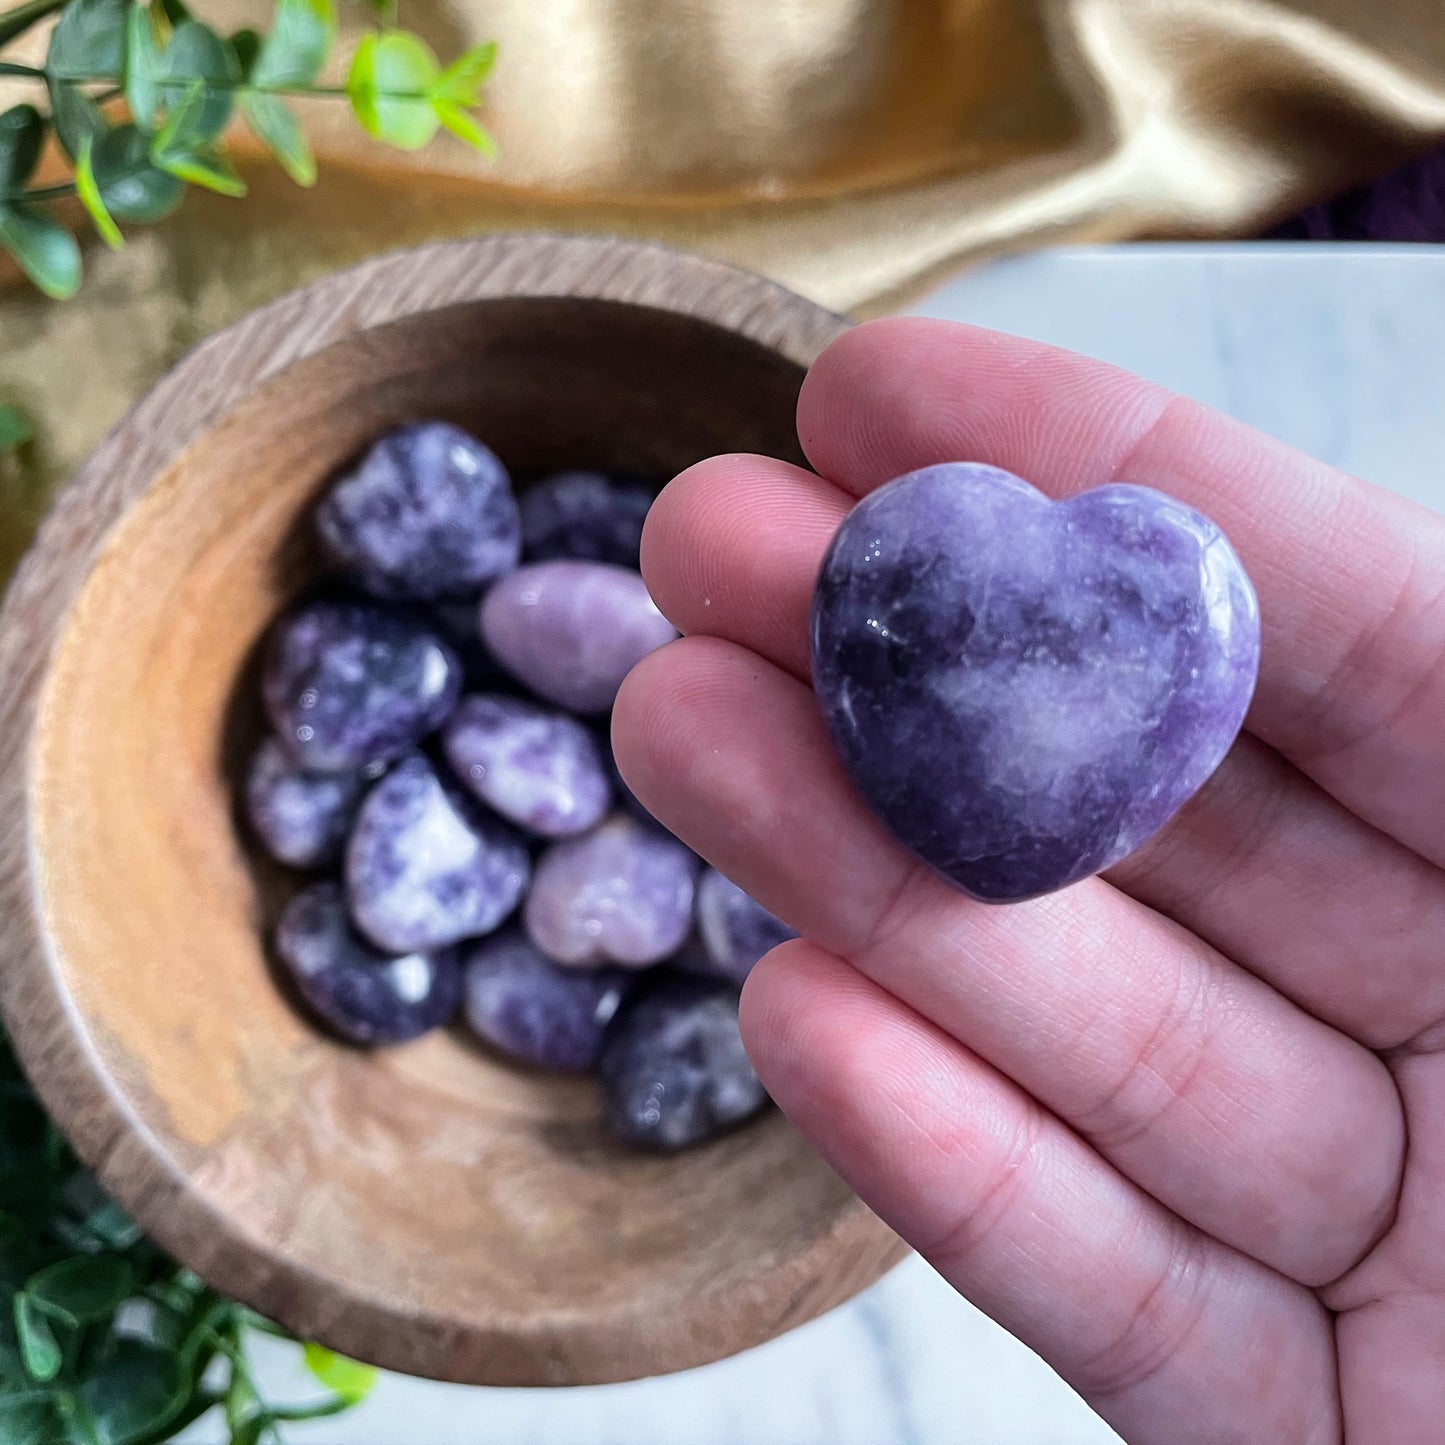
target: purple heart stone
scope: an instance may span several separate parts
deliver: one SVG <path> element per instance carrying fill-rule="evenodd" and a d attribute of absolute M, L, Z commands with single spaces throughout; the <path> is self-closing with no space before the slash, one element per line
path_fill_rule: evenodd
<path fill-rule="evenodd" d="M 460 688 L 460 666 L 454 653 L 417 613 L 346 598 L 327 598 L 300 605 L 277 621 L 271 636 L 262 683 L 264 703 L 280 741 L 297 766 L 309 772 L 353 772 L 399 757 L 443 723 L 456 704 Z"/>
<path fill-rule="evenodd" d="M 576 561 L 552 561 L 523 566 L 500 581 L 488 591 L 480 611 L 481 634 L 492 656 L 535 694 L 567 709 L 588 715 L 609 709 L 625 676 L 645 655 L 673 640 L 677 634 L 654 604 L 639 573 L 608 564 Z"/>
<path fill-rule="evenodd" d="M 565 559 L 598 561 L 638 569 L 643 524 L 657 489 L 641 482 L 616 479 L 594 471 L 566 471 L 546 477 L 525 490 L 519 500 L 523 554 L 528 562 Z"/>
<path fill-rule="evenodd" d="M 889 482 L 859 503 L 840 526 L 823 563 L 811 611 L 814 685 L 842 762 L 870 807 L 906 847 L 966 892 L 983 901 L 1008 903 L 1051 892 L 1115 864 L 1146 841 L 1198 790 L 1222 760 L 1244 721 L 1260 659 L 1256 594 L 1220 529 L 1184 504 L 1147 488 L 1113 484 L 1055 503 L 1017 477 L 985 465 L 949 462 Z"/>
<path fill-rule="evenodd" d="M 359 587 L 377 597 L 423 600 L 476 595 L 485 585 L 515 567 L 521 551 L 520 517 L 507 471 L 493 452 L 460 428 L 439 420 L 399 426 L 376 440 L 354 468 L 336 481 L 315 512 L 316 528 L 327 554 Z"/>
<path fill-rule="evenodd" d="M 626 1001 L 606 1031 L 598 1064 L 606 1115 L 613 1129 L 629 1142 L 664 1151 L 688 1147 L 711 1138 L 756 1113 L 767 1103 L 767 1095 L 745 1052 L 739 1029 L 737 996 L 724 982 L 664 976 Z"/>
<path fill-rule="evenodd" d="M 526 890 L 531 868 L 527 850 L 513 831 L 441 776 L 423 754 L 413 754 L 401 760 L 369 793 L 360 807 L 345 853 L 345 883 L 352 916 L 360 930 L 379 948 L 396 953 L 431 950 L 491 932 L 515 909 Z"/>
<path fill-rule="evenodd" d="M 758 961 L 774 947 L 799 936 L 716 869 L 706 868 L 698 882 L 696 899 L 696 915 L 698 930 L 713 971 L 740 987 Z"/>
<path fill-rule="evenodd" d="M 244 795 L 248 819 L 260 842 L 275 860 L 296 868 L 321 868 L 338 861 L 368 779 L 361 773 L 308 773 L 295 766 L 276 737 L 268 735 L 253 754 L 247 773 Z"/>
<path fill-rule="evenodd" d="M 619 812 L 588 834 L 554 843 L 541 855 L 524 909 L 524 926 L 533 943 L 552 960 L 567 966 L 593 966 L 611 961 L 634 969 L 662 961 L 683 945 L 692 924 L 697 860 L 683 844 L 656 828 Z"/>
<path fill-rule="evenodd" d="M 603 759 L 593 733 L 575 718 L 519 699 L 491 694 L 478 694 L 463 699 L 447 723 L 442 736 L 442 747 L 458 779 L 485 803 L 508 820 L 546 837 L 565 837 L 585 832 L 599 823 L 608 810 L 611 794 Z"/>
<path fill-rule="evenodd" d="M 464 954 L 464 1006 L 466 1022 L 482 1040 L 511 1056 L 545 1068 L 572 1071 L 588 1070 L 595 1064 L 605 1028 L 640 976 L 636 972 L 615 968 L 568 968 L 549 961 L 520 931 L 508 929 L 468 946 Z"/>
<path fill-rule="evenodd" d="M 458 1009 L 462 993 L 462 972 L 455 949 L 393 957 L 376 950 L 351 927 L 341 888 L 332 881 L 311 886 L 292 900 L 277 923 L 274 940 L 276 952 L 305 1004 L 331 1031 L 356 1044 L 370 1045 L 405 1042 L 449 1021 Z"/>

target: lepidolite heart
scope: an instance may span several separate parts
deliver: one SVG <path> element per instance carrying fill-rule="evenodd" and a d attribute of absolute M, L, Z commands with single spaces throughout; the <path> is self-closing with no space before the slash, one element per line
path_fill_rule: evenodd
<path fill-rule="evenodd" d="M 1255 683 L 1259 652 L 1258 602 L 1238 558 L 1216 525 L 1179 502 L 1147 488 L 1114 484 L 1056 503 L 1006 471 L 977 464 L 949 463 L 908 474 L 869 494 L 845 519 L 825 558 L 812 605 L 812 664 L 815 687 L 844 765 L 873 811 L 906 846 L 971 896 L 1009 903 L 1058 889 L 1116 863 L 1156 832 L 1218 767 L 1242 723 Z"/>

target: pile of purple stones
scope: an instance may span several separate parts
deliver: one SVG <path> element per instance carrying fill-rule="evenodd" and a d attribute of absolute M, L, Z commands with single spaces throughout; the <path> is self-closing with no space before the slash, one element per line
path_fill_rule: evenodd
<path fill-rule="evenodd" d="M 628 792 L 611 761 L 607 717 L 622 679 L 638 660 L 676 635 L 652 602 L 638 570 L 640 536 L 653 489 L 640 482 L 577 470 L 550 475 L 517 494 L 501 461 L 474 437 L 447 422 L 423 421 L 387 433 L 326 491 L 314 527 L 335 574 L 326 589 L 301 600 L 274 624 L 261 686 L 271 729 L 250 760 L 244 805 L 255 838 L 280 863 L 322 875 L 291 900 L 274 929 L 274 954 L 302 1002 L 327 1030 L 356 1045 L 398 1044 L 460 1018 L 485 1045 L 524 1065 L 597 1073 L 609 1122 L 624 1139 L 663 1150 L 691 1146 L 756 1113 L 767 1100 L 739 1039 L 737 990 L 762 954 L 792 933 L 659 825 Z"/>

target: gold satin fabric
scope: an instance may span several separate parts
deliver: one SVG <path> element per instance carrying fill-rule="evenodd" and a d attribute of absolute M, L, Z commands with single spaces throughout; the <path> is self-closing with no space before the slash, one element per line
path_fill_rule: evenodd
<path fill-rule="evenodd" d="M 269 297 L 350 260 L 428 239 L 527 227 L 644 236 L 703 251 L 763 272 L 836 309 L 875 313 L 972 257 L 1054 241 L 1242 234 L 1445 137 L 1445 9 L 1438 0 L 404 0 L 401 16 L 445 57 L 482 38 L 501 42 L 487 116 L 501 154 L 490 164 L 445 135 L 419 155 L 401 156 L 367 142 L 338 102 L 307 102 L 303 115 L 321 159 L 321 184 L 301 192 L 266 162 L 242 157 L 252 194 L 238 203 L 198 192 L 162 227 L 136 230 L 119 256 L 91 248 L 84 291 L 70 303 L 50 303 L 15 285 L 0 287 L 0 400 L 20 403 L 40 420 L 42 444 L 20 469 L 0 463 L 0 577 L 41 501 L 133 399 L 186 346 Z M 266 21 L 266 0 L 201 0 L 200 9 L 220 29 Z"/>

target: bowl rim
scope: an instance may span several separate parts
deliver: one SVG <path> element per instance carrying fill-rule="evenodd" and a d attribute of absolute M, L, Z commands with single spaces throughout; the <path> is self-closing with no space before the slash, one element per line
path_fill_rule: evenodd
<path fill-rule="evenodd" d="M 558 1335 L 599 1328 L 582 1322 L 529 1337 L 531 1363 L 490 1370 L 497 1331 L 470 1321 L 408 1313 L 289 1259 L 192 1189 L 188 1171 L 151 1135 L 95 1052 L 44 931 L 31 809 L 35 725 L 55 654 L 72 610 L 117 522 L 192 444 L 254 390 L 302 360 L 353 336 L 408 318 L 484 300 L 564 298 L 622 303 L 662 310 L 717 325 L 805 368 L 850 322 L 766 278 L 709 258 L 647 242 L 516 232 L 395 251 L 326 276 L 254 311 L 194 347 L 133 406 L 61 491 L 12 578 L 0 608 L 0 973 L 0 1013 L 25 1071 L 50 1115 L 113 1197 L 161 1247 L 215 1287 L 306 1337 L 388 1368 L 468 1383 L 519 1385 L 598 1383 L 636 1377 L 635 1363 L 610 1370 L 591 1349 L 582 1369 L 560 1363 L 573 1357 Z M 701 1342 L 681 1317 L 696 1318 L 700 1300 L 678 1300 L 676 1323 L 655 1320 L 647 1332 L 647 1374 L 700 1365 L 767 1340 L 849 1299 L 903 1257 L 907 1247 L 857 1199 L 825 1235 L 704 1301 L 711 1327 Z"/>

